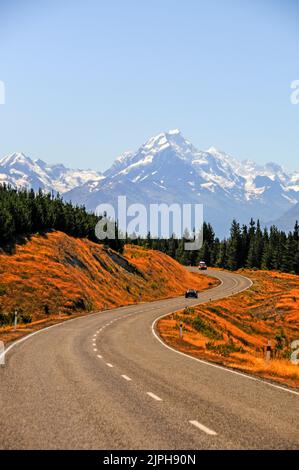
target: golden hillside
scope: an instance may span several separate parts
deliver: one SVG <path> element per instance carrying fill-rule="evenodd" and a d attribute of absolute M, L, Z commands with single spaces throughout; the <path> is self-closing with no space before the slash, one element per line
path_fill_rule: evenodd
<path fill-rule="evenodd" d="M 255 271 L 243 270 L 242 274 L 252 279 L 254 285 L 248 290 L 225 299 L 198 306 L 188 311 L 183 311 L 169 316 L 159 321 L 159 331 L 164 340 L 175 347 L 197 357 L 206 359 L 235 368 L 256 374 L 294 386 L 299 388 L 299 365 L 292 364 L 290 358 L 292 341 L 299 339 L 299 276 L 283 273 L 267 271 Z M 269 340 L 273 351 L 273 360 L 265 362 L 265 350 Z M 184 325 L 184 334 L 182 342 L 178 337 L 178 324 L 182 321 Z"/>
<path fill-rule="evenodd" d="M 193 287 L 201 290 L 216 282 L 215 280 L 187 272 L 181 265 L 163 253 L 134 246 L 127 246 L 123 256 L 103 246 L 84 239 L 77 239 L 60 232 L 54 232 L 43 236 L 34 235 L 26 244 L 16 246 L 16 252 L 12 255 L 0 253 L 0 314 L 6 315 L 18 308 L 25 322 L 43 322 L 57 316 L 61 318 L 81 312 L 87 312 L 146 301 L 181 295 L 187 287 Z M 11 331 L 11 327 L 2 328 L 2 331 Z"/>

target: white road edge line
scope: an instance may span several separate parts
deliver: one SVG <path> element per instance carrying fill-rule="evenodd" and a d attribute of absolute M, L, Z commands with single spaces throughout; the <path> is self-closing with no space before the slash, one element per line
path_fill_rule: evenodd
<path fill-rule="evenodd" d="M 212 436 L 216 436 L 217 434 L 216 432 L 212 430 L 195 420 L 190 420 L 189 423 L 196 427 L 207 434 Z"/>
<path fill-rule="evenodd" d="M 160 319 L 176 311 L 170 313 L 162 315 L 155 320 L 152 325 L 152 331 L 157 340 L 165 347 L 171 350 L 176 353 L 183 355 L 191 359 L 212 367 L 218 368 L 223 370 L 227 372 L 235 374 L 247 379 L 256 381 L 293 394 L 299 396 L 299 392 L 277 385 L 265 381 L 227 368 L 198 359 L 176 350 L 170 346 L 166 345 L 156 333 L 154 329 L 156 322 Z M 60 327 L 75 321 L 82 320 L 85 316 L 80 316 L 78 317 L 49 326 L 29 334 L 18 340 L 14 341 L 11 345 L 6 348 L 4 352 L 0 354 L 0 361 L 5 357 L 7 353 L 18 345 L 28 340 L 34 336 L 42 333 L 53 328 Z M 88 318 L 98 315 L 100 315 L 104 312 L 108 312 L 108 310 L 103 311 L 99 311 L 89 314 Z M 251 282 L 251 286 L 247 288 L 245 288 L 238 292 L 239 293 L 249 288 L 254 284 L 248 277 L 241 276 Z M 130 305 L 118 308 L 125 310 L 127 308 L 134 306 L 139 304 L 133 304 L 135 305 Z M 220 284 L 212 289 L 215 290 L 219 288 L 224 282 L 220 279 Z M 127 317 L 118 317 L 121 319 Z M 170 301 L 172 301 L 175 299 L 171 298 Z M 182 309 L 176 310 L 178 311 Z"/>
<path fill-rule="evenodd" d="M 127 381 L 131 381 L 132 379 L 126 375 L 121 375 L 121 377 L 125 379 Z"/>
<path fill-rule="evenodd" d="M 157 401 L 162 401 L 162 399 L 156 395 L 151 392 L 147 392 L 147 395 L 156 400 Z"/>
<path fill-rule="evenodd" d="M 34 336 L 40 334 L 53 328 L 60 327 L 75 321 L 81 320 L 85 318 L 83 315 L 78 317 L 74 318 L 54 324 L 31 333 L 23 337 L 18 340 L 16 340 L 6 348 L 4 352 L 0 354 L 0 361 L 5 357 L 7 353 L 18 345 L 28 340 Z M 134 304 L 115 308 L 115 311 L 121 310 L 122 311 L 132 307 L 138 307 L 140 304 Z M 88 315 L 88 319 L 94 316 L 97 316 L 109 311 L 110 310 L 103 310 L 97 311 Z M 126 318 L 125 315 L 117 318 L 120 319 Z M 98 330 L 101 331 L 106 327 L 104 326 Z M 218 286 L 213 289 L 216 289 L 220 286 Z M 150 310 L 153 310 L 157 307 L 155 307 Z M 173 299 L 166 299 L 168 300 L 174 300 Z M 159 301 L 153 301 L 154 303 Z"/>
<path fill-rule="evenodd" d="M 225 366 L 218 365 L 201 359 L 199 359 L 175 349 L 164 342 L 156 332 L 156 325 L 159 320 L 172 314 L 178 312 L 183 309 L 179 309 L 171 313 L 164 314 L 155 319 L 152 324 L 152 333 L 157 340 L 165 347 L 170 350 L 176 353 L 189 358 L 190 359 L 206 365 L 212 367 L 222 370 L 229 373 L 237 375 L 243 378 L 261 383 L 280 390 L 299 396 L 299 392 L 268 382 L 262 379 L 239 372 L 225 367 Z M 250 281 L 250 286 L 238 291 L 238 294 L 250 288 L 254 283 L 248 278 L 244 276 L 238 275 Z M 224 282 L 215 288 L 216 290 Z M 225 297 L 226 298 L 235 294 L 232 294 Z"/>

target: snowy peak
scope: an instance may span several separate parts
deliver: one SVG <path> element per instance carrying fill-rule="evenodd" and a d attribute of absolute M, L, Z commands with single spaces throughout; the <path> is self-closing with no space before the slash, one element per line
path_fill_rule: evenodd
<path fill-rule="evenodd" d="M 180 146 L 185 145 L 186 141 L 179 130 L 175 129 L 176 130 L 171 130 L 167 132 L 164 132 L 152 137 L 149 139 L 147 141 L 141 148 L 153 149 L 157 149 L 162 146 L 166 144 L 172 145 L 171 144 Z"/>
<path fill-rule="evenodd" d="M 72 170 L 67 168 L 61 164 L 50 165 L 39 159 L 34 160 L 22 153 L 14 153 L 6 156 L 0 160 L 0 184 L 6 183 L 17 188 L 32 188 L 36 190 L 40 188 L 47 191 L 55 190 L 62 193 L 68 191 L 89 181 L 99 181 L 104 176 L 93 170 Z"/>
<path fill-rule="evenodd" d="M 157 165 L 166 159 L 169 159 L 169 163 L 174 163 L 173 158 L 179 158 L 183 160 L 188 160 L 192 159 L 196 150 L 189 141 L 186 140 L 178 129 L 174 129 L 167 132 L 164 132 L 150 138 L 135 152 L 126 152 L 117 158 L 111 167 L 105 172 L 105 176 L 115 177 L 120 174 L 128 174 L 132 171 L 136 171 L 139 166 L 143 171 L 147 165 Z"/>
<path fill-rule="evenodd" d="M 298 174 L 289 173 L 279 165 L 272 163 L 263 166 L 249 160 L 241 161 L 219 149 L 212 147 L 205 151 L 198 150 L 185 138 L 179 130 L 177 129 L 160 133 L 150 138 L 135 152 L 130 152 L 120 156 L 104 175 L 110 180 L 100 187 L 116 188 L 120 186 L 125 188 L 132 184 L 146 189 L 147 194 L 156 194 L 157 187 L 169 195 L 175 186 L 178 192 L 186 195 L 186 201 L 192 193 L 192 198 L 218 198 L 217 203 L 226 196 L 230 204 L 254 204 L 258 203 L 264 205 L 270 209 L 271 205 L 270 200 L 276 199 L 275 203 L 281 210 L 295 203 L 299 198 L 299 181 Z"/>
<path fill-rule="evenodd" d="M 154 155 L 168 148 L 170 148 L 176 152 L 182 158 L 186 158 L 188 154 L 196 150 L 183 136 L 179 129 L 175 129 L 167 132 L 160 133 L 156 136 L 150 138 L 139 150 L 139 151 L 147 153 L 151 153 Z"/>
<path fill-rule="evenodd" d="M 14 187 L 24 187 L 37 189 L 42 188 L 52 189 L 51 181 L 50 179 L 41 166 L 23 153 L 14 153 L 7 156 L 0 160 L 0 182 L 9 184 Z"/>
<path fill-rule="evenodd" d="M 26 166 L 34 166 L 34 164 L 33 160 L 29 157 L 22 153 L 17 152 L 7 156 L 0 160 L 0 166 L 3 167 L 12 167 L 17 165 Z"/>
<path fill-rule="evenodd" d="M 105 176 L 119 180 L 123 178 L 132 182 L 151 180 L 160 181 L 165 179 L 165 172 L 169 171 L 173 175 L 173 166 L 177 167 L 176 177 L 180 178 L 180 171 L 187 171 L 180 166 L 184 163 L 189 166 L 190 173 L 196 174 L 198 181 L 196 186 L 195 180 L 189 182 L 193 189 L 215 192 L 216 189 L 229 192 L 230 196 L 249 201 L 253 199 L 261 198 L 264 193 L 277 191 L 281 190 L 290 201 L 294 201 L 294 191 L 297 193 L 299 177 L 288 173 L 281 166 L 274 163 L 269 163 L 264 166 L 258 165 L 254 161 L 246 160 L 242 162 L 221 150 L 211 146 L 207 151 L 199 151 L 183 136 L 179 129 L 175 129 L 160 133 L 150 138 L 135 152 L 127 152 L 118 157 L 110 169 L 105 172 Z M 255 178 L 259 176 L 267 178 L 263 180 L 265 184 L 261 184 L 261 180 Z M 198 186 L 200 180 L 200 188 Z"/>

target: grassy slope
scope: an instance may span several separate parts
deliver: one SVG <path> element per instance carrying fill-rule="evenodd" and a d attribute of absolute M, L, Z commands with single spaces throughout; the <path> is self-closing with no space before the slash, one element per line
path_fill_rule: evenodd
<path fill-rule="evenodd" d="M 275 272 L 257 271 L 243 271 L 242 273 L 254 281 L 253 287 L 247 291 L 223 300 L 196 307 L 193 312 L 188 314 L 181 312 L 161 320 L 158 327 L 161 335 L 168 343 L 190 354 L 217 362 L 235 368 L 260 375 L 292 386 L 299 387 L 299 365 L 293 365 L 288 357 L 290 342 L 299 338 L 299 276 Z M 276 334 L 282 336 L 282 350 L 278 351 L 276 358 L 267 363 L 264 358 L 263 348 L 267 345 L 269 339 L 273 348 L 277 346 Z M 182 342 L 178 338 L 178 324 L 180 320 L 184 322 L 184 336 Z M 191 322 L 199 316 L 205 323 L 197 324 Z M 236 350 L 242 348 L 240 352 Z"/>
<path fill-rule="evenodd" d="M 46 320 L 61 319 L 79 313 L 109 308 L 146 301 L 181 295 L 187 287 L 193 287 L 201 290 L 209 287 L 209 282 L 214 283 L 213 279 L 189 273 L 175 261 L 160 252 L 148 250 L 132 246 L 126 246 L 123 258 L 102 246 L 86 240 L 75 239 L 59 232 L 54 232 L 44 236 L 35 236 L 26 244 L 17 246 L 15 254 L 11 255 L 0 253 L 0 311 L 8 313 L 17 307 L 30 314 L 35 325 L 43 324 Z M 0 339 L 9 340 L 22 332 L 12 335 L 12 327 L 0 329 Z M 49 315 L 44 314 L 46 304 L 49 309 Z"/>

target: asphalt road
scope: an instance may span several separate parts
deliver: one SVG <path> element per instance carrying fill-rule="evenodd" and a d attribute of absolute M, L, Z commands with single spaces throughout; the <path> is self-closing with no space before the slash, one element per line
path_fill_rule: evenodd
<path fill-rule="evenodd" d="M 246 278 L 234 274 L 216 272 L 223 283 L 218 287 L 202 293 L 198 300 L 178 298 L 116 309 L 69 321 L 36 334 L 15 346 L 7 353 L 5 366 L 0 366 L 0 449 L 299 449 L 299 393 L 295 391 L 194 359 L 169 349 L 153 334 L 152 324 L 158 317 L 186 306 L 226 296 L 249 287 L 250 283 Z"/>

